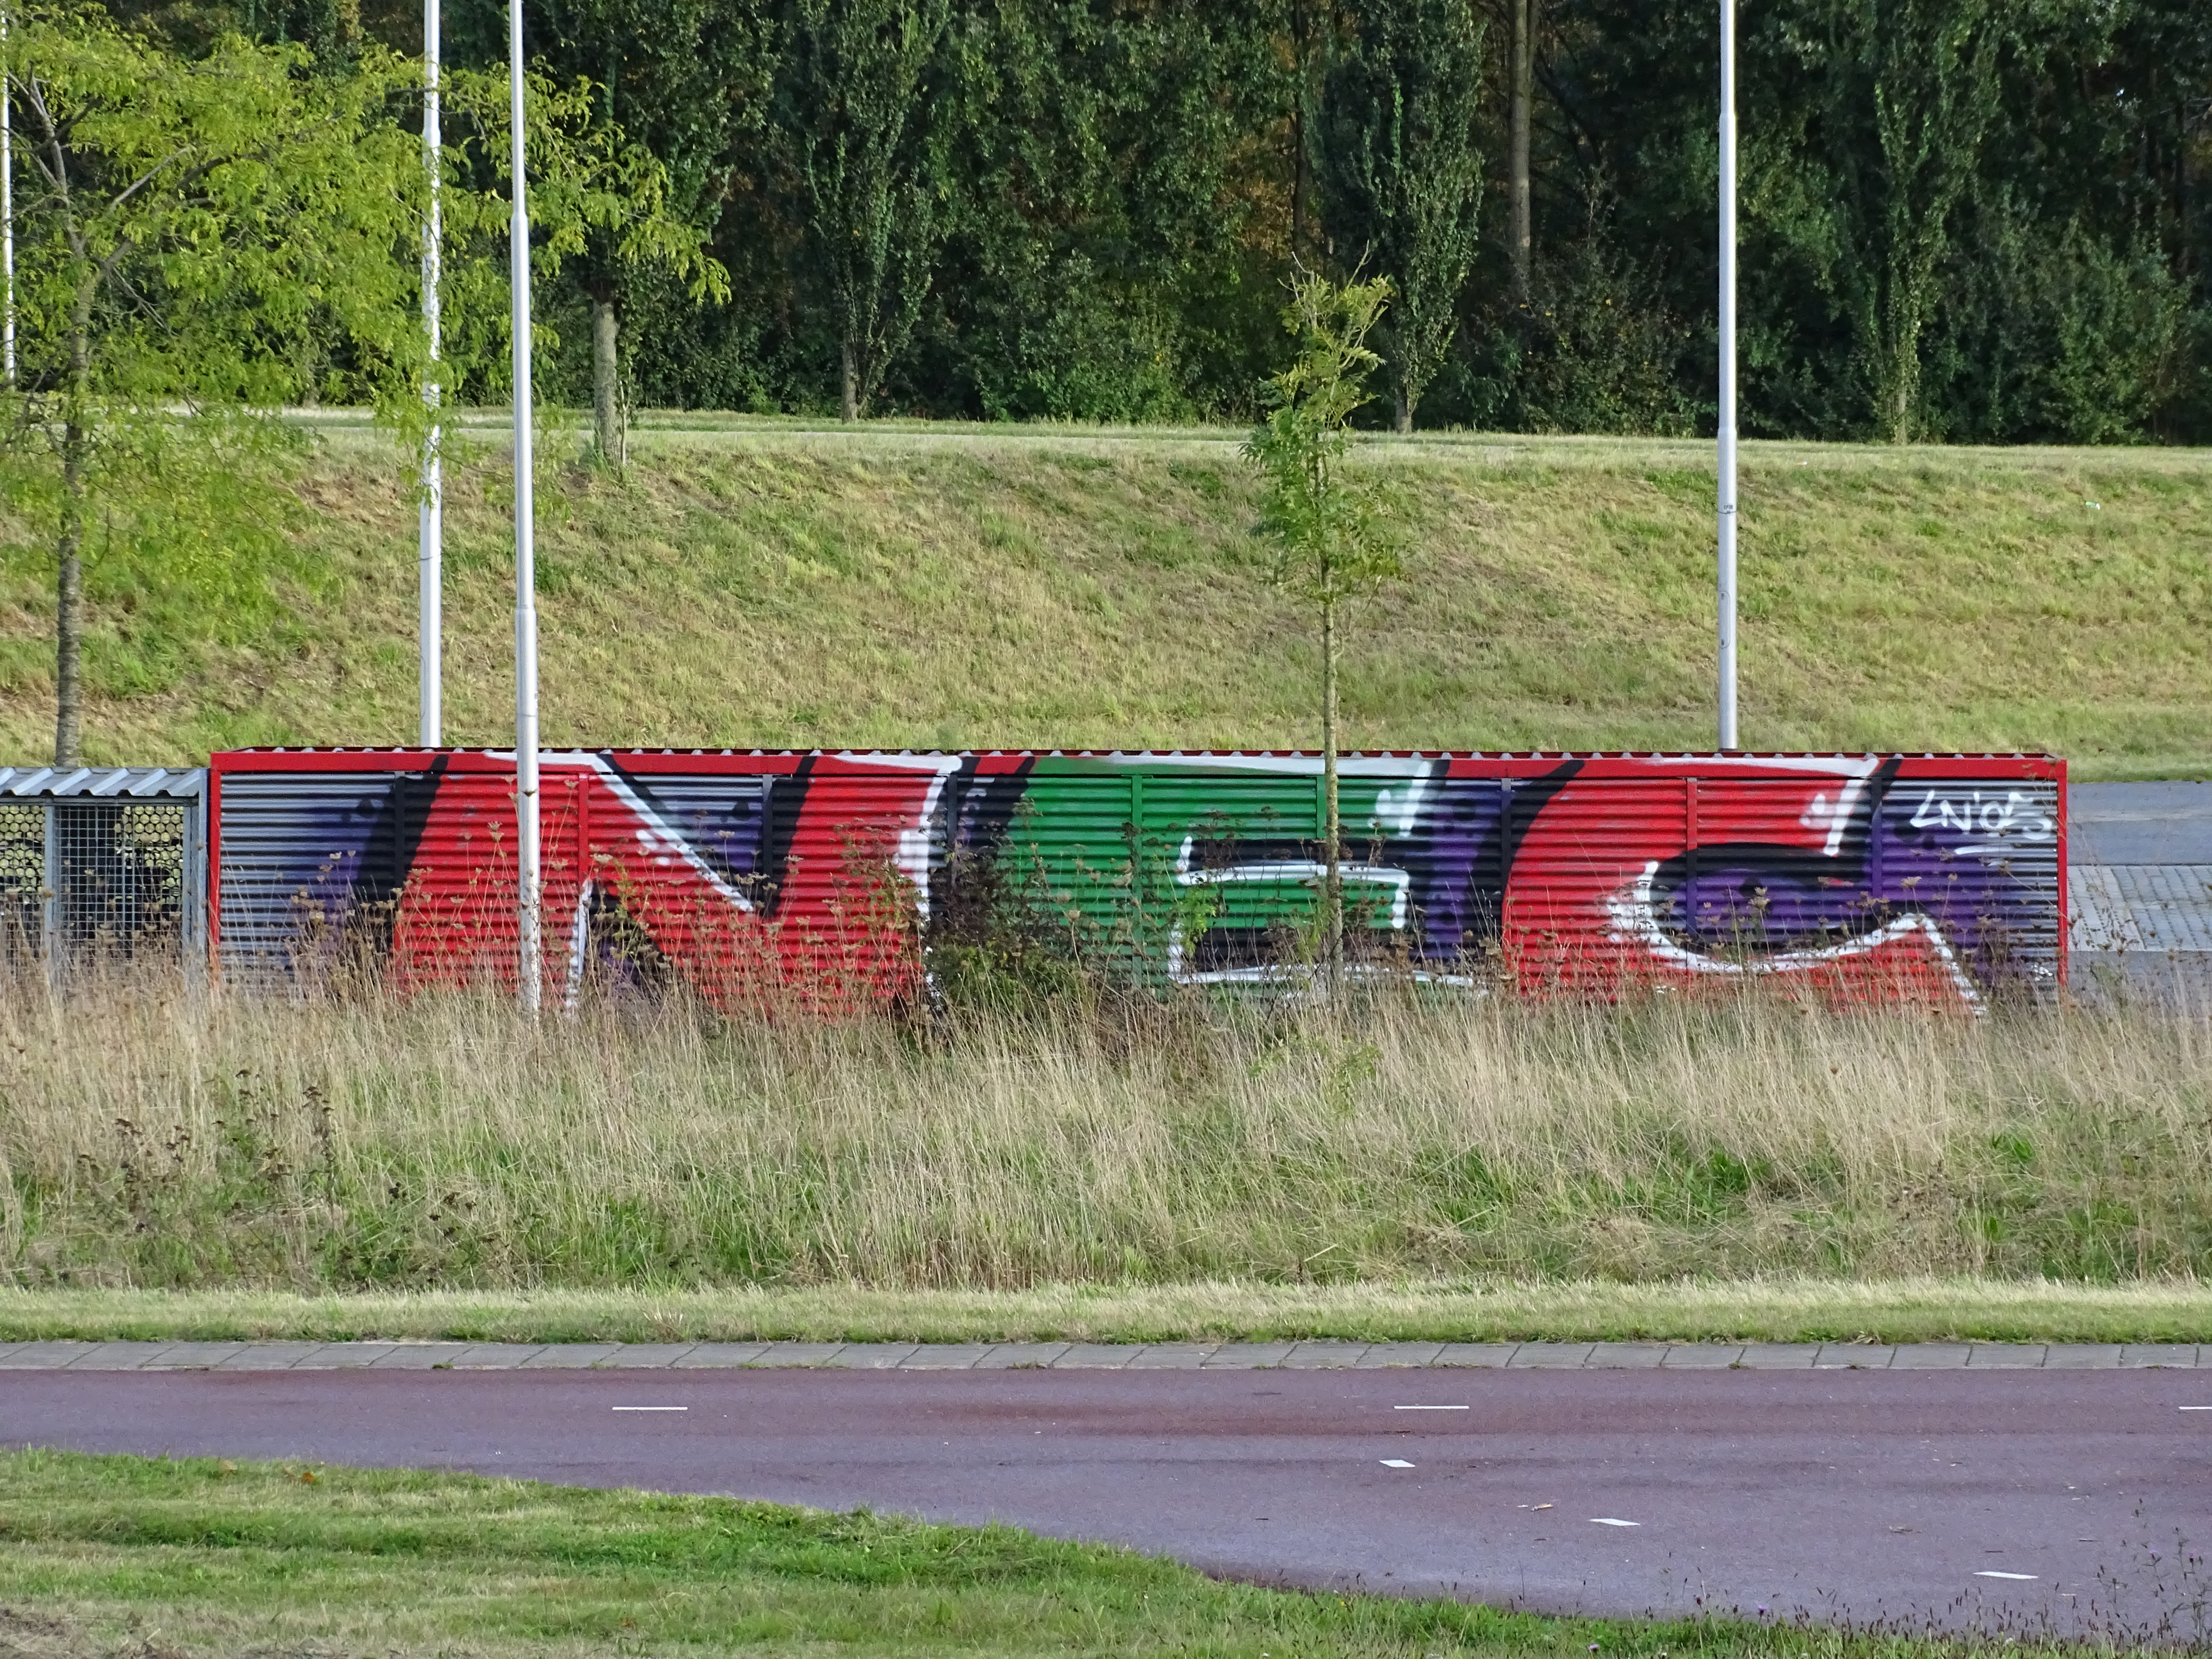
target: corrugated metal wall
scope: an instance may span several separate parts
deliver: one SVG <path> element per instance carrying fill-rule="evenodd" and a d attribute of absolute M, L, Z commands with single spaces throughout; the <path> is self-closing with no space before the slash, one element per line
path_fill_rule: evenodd
<path fill-rule="evenodd" d="M 1324 805 L 1320 759 L 1305 755 L 607 753 L 544 757 L 544 896 L 550 972 L 573 997 L 596 977 L 641 981 L 678 976 L 720 1002 L 771 991 L 828 1005 L 900 995 L 919 985 L 927 939 L 1009 925 L 1139 980 L 1212 984 L 1300 982 L 1310 961 Z M 1358 971 L 1589 991 L 1788 973 L 1850 997 L 1905 995 L 1976 1003 L 2003 988 L 2048 988 L 2063 977 L 2063 763 L 2035 757 L 1352 756 L 1340 763 L 1346 890 Z M 221 962 L 235 976 L 286 979 L 344 963 L 371 966 L 402 984 L 512 976 L 516 933 L 512 760 L 481 751 L 242 751 L 215 757 Z"/>

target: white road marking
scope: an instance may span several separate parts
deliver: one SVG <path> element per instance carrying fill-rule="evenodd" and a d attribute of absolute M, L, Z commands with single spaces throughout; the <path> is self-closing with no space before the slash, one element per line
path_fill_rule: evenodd
<path fill-rule="evenodd" d="M 1468 1405 L 1433 1405 L 1409 1404 L 1394 1406 L 1393 1409 L 1398 1411 L 1464 1411 L 1471 1409 Z"/>
<path fill-rule="evenodd" d="M 1416 1467 L 1412 1462 L 1400 1459 L 1380 1459 L 1382 1467 L 1402 1469 L 1408 1469 Z"/>
<path fill-rule="evenodd" d="M 2189 1405 L 2178 1407 L 2180 1411 L 2212 1411 L 2212 1406 L 2203 1405 Z"/>
<path fill-rule="evenodd" d="M 663 1412 L 680 1413 L 688 1411 L 688 1407 L 678 1405 L 617 1405 L 611 1407 L 614 1412 L 657 1413 Z"/>
<path fill-rule="evenodd" d="M 1592 1523 L 1616 1527 L 1638 1527 L 1641 1523 L 1633 1521 L 1613 1517 L 1592 1517 Z"/>
<path fill-rule="evenodd" d="M 2014 1581 L 2033 1581 L 2038 1578 L 2038 1575 L 2011 1572 L 1994 1570 L 1980 1570 L 1974 1576 Z"/>

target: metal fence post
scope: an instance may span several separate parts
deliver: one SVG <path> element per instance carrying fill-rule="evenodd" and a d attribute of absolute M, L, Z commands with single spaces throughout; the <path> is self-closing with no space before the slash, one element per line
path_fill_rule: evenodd
<path fill-rule="evenodd" d="M 207 856 L 208 800 L 204 788 L 186 804 L 184 818 L 180 941 L 187 985 L 195 991 L 204 988 L 208 977 L 207 913 L 209 879 Z"/>
<path fill-rule="evenodd" d="M 44 803 L 44 842 L 42 878 L 41 951 L 50 986 L 58 986 L 61 977 L 61 948 L 60 930 L 62 904 L 58 802 L 51 797 Z"/>

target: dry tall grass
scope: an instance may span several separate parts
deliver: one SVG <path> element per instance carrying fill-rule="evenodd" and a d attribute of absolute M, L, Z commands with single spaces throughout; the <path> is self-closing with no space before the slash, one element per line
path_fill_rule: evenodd
<path fill-rule="evenodd" d="M 121 987 L 61 1002 L 24 990 L 0 998 L 0 1270 L 25 1284 L 532 1286 L 757 1282 L 1000 1287 L 1075 1280 L 1318 1279 L 1479 1273 L 1636 1279 L 1789 1271 L 1838 1276 L 1963 1273 L 2109 1279 L 2195 1274 L 2212 1252 L 2212 1022 L 2152 1011 L 2001 1013 L 1979 1022 L 1905 1012 L 1844 1014 L 1762 999 L 1617 1007 L 1380 1001 L 1333 1014 L 1136 1006 L 1050 1018 L 980 1018 L 927 1030 L 889 1023 L 722 1024 L 678 1012 L 594 1011 L 531 1027 L 498 1000 L 459 994 L 301 1006 Z"/>

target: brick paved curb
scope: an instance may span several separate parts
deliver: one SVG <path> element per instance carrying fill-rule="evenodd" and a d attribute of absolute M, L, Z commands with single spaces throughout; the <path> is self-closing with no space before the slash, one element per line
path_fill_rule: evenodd
<path fill-rule="evenodd" d="M 808 1368 L 918 1370 L 1042 1369 L 1618 1369 L 1905 1370 L 2212 1368 L 2212 1346 L 1974 1343 L 1904 1345 L 1660 1343 L 1364 1343 L 1344 1341 L 1131 1344 L 951 1344 L 771 1342 L 553 1345 L 450 1342 L 57 1342 L 0 1344 L 0 1370 L 220 1370 Z"/>

